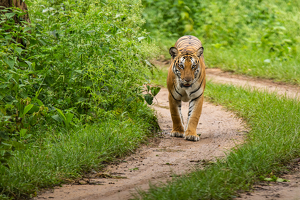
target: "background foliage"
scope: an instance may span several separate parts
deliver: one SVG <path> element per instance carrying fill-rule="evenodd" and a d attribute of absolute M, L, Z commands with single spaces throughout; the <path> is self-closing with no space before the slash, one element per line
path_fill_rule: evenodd
<path fill-rule="evenodd" d="M 143 0 L 143 4 L 145 8 L 143 15 L 146 20 L 144 27 L 153 34 L 154 38 L 162 43 L 163 51 L 167 54 L 168 50 L 176 41 L 181 36 L 188 34 L 197 36 L 203 43 L 205 50 L 206 63 L 211 67 L 220 67 L 223 69 L 251 75 L 269 78 L 273 78 L 277 80 L 295 83 L 300 83 L 300 62 L 298 54 L 300 49 L 299 11 L 300 1 L 266 0 L 249 0 L 227 1 L 215 0 L 211 1 L 205 0 L 188 1 L 174 0 L 163 1 L 153 0 Z"/>

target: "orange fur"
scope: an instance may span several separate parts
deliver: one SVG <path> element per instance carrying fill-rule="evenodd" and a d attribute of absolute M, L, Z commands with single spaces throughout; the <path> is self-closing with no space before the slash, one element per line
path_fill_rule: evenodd
<path fill-rule="evenodd" d="M 173 123 L 173 128 L 171 132 L 171 136 L 179 137 L 183 137 L 188 140 L 197 141 L 200 139 L 196 132 L 197 125 L 202 111 L 202 107 L 204 98 L 203 95 L 206 83 L 205 76 L 205 65 L 202 45 L 199 39 L 193 36 L 183 36 L 176 41 L 175 47 L 171 47 L 169 51 L 172 57 L 172 60 L 169 68 L 167 80 L 167 85 L 169 93 L 169 99 L 170 111 Z M 181 101 L 189 102 L 189 113 L 186 126 L 184 129 L 181 111 Z"/>

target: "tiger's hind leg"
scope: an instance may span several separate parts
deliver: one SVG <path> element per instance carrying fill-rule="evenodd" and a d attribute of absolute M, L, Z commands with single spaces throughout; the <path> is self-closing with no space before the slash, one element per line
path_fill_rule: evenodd
<path fill-rule="evenodd" d="M 181 101 L 179 100 L 175 100 L 169 92 L 169 103 L 171 116 L 173 124 L 173 127 L 171 132 L 171 136 L 174 137 L 183 137 L 184 135 L 183 118 L 182 119 L 181 108 Z"/>
<path fill-rule="evenodd" d="M 189 109 L 187 125 L 185 132 L 184 137 L 186 140 L 197 141 L 201 140 L 200 139 L 196 132 L 197 127 L 200 117 L 202 111 L 202 107 L 204 99 L 203 94 L 202 96 L 195 100 L 192 100 L 189 104 Z"/>

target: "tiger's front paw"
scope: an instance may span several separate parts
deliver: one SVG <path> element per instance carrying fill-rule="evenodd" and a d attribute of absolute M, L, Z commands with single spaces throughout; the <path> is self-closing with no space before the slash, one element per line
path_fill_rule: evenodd
<path fill-rule="evenodd" d="M 182 133 L 178 131 L 171 131 L 170 135 L 172 136 L 170 137 L 184 137 L 184 133 L 182 131 Z"/>
<path fill-rule="evenodd" d="M 200 136 L 197 135 L 195 131 L 186 131 L 184 135 L 184 139 L 192 141 L 199 141 L 200 140 Z"/>

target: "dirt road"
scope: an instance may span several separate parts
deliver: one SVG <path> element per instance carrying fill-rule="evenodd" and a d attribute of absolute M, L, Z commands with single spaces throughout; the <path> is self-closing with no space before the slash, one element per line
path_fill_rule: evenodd
<path fill-rule="evenodd" d="M 178 138 L 170 137 L 169 133 L 172 126 L 167 96 L 167 90 L 163 88 L 157 97 L 157 101 L 153 107 L 156 111 L 159 122 L 162 132 L 150 145 L 141 147 L 136 153 L 117 163 L 106 167 L 103 171 L 93 173 L 76 184 L 59 187 L 46 191 L 33 199 L 46 199 L 50 198 L 64 200 L 123 199 L 130 199 L 133 193 L 136 194 L 136 188 L 145 189 L 149 188 L 149 182 L 154 183 L 166 182 L 175 174 L 180 174 L 189 172 L 194 166 L 201 167 L 202 164 L 213 160 L 218 157 L 224 156 L 224 151 L 229 150 L 237 144 L 240 144 L 243 140 L 244 135 L 247 131 L 244 127 L 242 121 L 220 106 L 216 106 L 209 103 L 205 102 L 199 124 L 196 133 L 201 134 L 199 142 L 195 142 L 187 141 L 182 138 Z M 215 82 L 245 86 L 278 92 L 279 95 L 285 94 L 292 98 L 299 98 L 299 87 L 282 84 L 274 83 L 270 81 L 259 80 L 242 76 L 238 76 L 223 72 L 217 69 L 207 69 L 207 79 Z M 272 185 L 258 185 L 254 187 L 254 192 L 242 194 L 240 199 L 300 199 L 298 180 L 300 184 L 300 173 L 285 176 L 291 182 L 285 183 L 276 183 Z M 184 104 L 182 108 L 185 120 L 188 110 L 188 105 Z"/>
<path fill-rule="evenodd" d="M 99 199 L 103 200 L 118 199 L 128 199 L 132 197 L 131 193 L 136 193 L 136 188 L 147 189 L 149 186 L 149 182 L 154 183 L 164 182 L 171 179 L 172 175 L 185 173 L 191 170 L 195 166 L 200 166 L 204 163 L 211 161 L 218 157 L 224 156 L 224 151 L 229 150 L 237 144 L 241 143 L 246 130 L 243 126 L 242 120 L 235 117 L 232 113 L 228 112 L 220 106 L 216 106 L 205 102 L 203 109 L 203 113 L 198 126 L 197 133 L 201 134 L 199 142 L 195 142 L 187 141 L 182 138 L 174 138 L 169 135 L 172 125 L 167 97 L 168 93 L 164 87 L 157 96 L 157 101 L 153 107 L 156 111 L 159 122 L 162 132 L 156 142 L 148 146 L 143 146 L 135 153 L 118 164 L 109 166 L 102 171 L 91 174 L 89 179 L 85 179 L 81 181 L 81 185 L 65 185 L 45 192 L 34 199 L 47 199 L 49 198 L 63 200 L 86 200 Z M 181 107 L 186 120 L 188 109 L 188 104 L 185 104 Z"/>

